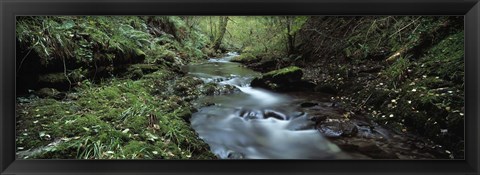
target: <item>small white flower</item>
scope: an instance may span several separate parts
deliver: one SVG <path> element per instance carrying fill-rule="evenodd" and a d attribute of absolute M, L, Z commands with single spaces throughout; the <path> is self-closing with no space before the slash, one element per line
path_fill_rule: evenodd
<path fill-rule="evenodd" d="M 412 89 L 412 92 L 416 92 L 416 89 Z"/>
<path fill-rule="evenodd" d="M 389 115 L 390 119 L 391 118 L 395 116 L 392 114 Z"/>

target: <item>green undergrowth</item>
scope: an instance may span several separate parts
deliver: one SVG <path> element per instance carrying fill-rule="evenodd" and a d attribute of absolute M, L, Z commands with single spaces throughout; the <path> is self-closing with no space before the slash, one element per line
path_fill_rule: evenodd
<path fill-rule="evenodd" d="M 375 17 L 311 17 L 300 31 L 303 46 L 299 49 L 304 51 L 305 60 L 296 61 L 305 71 L 304 77 L 317 83 L 317 89 L 326 89 L 338 95 L 334 100 L 341 101 L 346 109 L 358 114 L 365 116 L 380 124 L 387 126 L 397 132 L 405 134 L 409 133 L 421 136 L 442 146 L 451 157 L 458 158 L 464 158 L 464 70 L 464 44 L 463 17 L 379 16 Z"/>
<path fill-rule="evenodd" d="M 114 78 L 95 85 L 86 80 L 63 100 L 56 100 L 48 98 L 42 98 L 26 103 L 19 103 L 17 133 L 17 147 L 19 151 L 44 147 L 48 148 L 26 158 L 54 158 L 105 159 L 208 159 L 215 157 L 208 151 L 208 147 L 189 126 L 189 118 L 194 111 L 187 100 L 174 94 L 185 93 L 185 98 L 192 94 L 200 95 L 201 93 L 179 91 L 174 88 L 181 87 L 193 87 L 199 84 L 190 77 L 173 78 L 175 73 L 163 69 L 136 80 Z M 46 146 L 56 141 L 60 142 L 54 146 Z"/>
<path fill-rule="evenodd" d="M 157 59 L 169 59 L 176 56 L 180 57 L 184 59 L 201 58 L 206 57 L 201 51 L 205 43 L 197 38 L 205 37 L 200 33 L 189 29 L 181 18 L 176 16 L 162 17 L 112 16 L 64 16 L 60 17 L 46 16 L 41 17 L 18 17 L 16 27 L 17 39 L 21 47 L 28 51 L 34 51 L 45 66 L 50 62 L 59 59 L 72 60 L 78 63 L 109 62 L 124 62 L 139 56 L 145 57 L 145 53 L 149 53 L 150 57 L 147 57 L 147 61 L 153 62 Z"/>
<path fill-rule="evenodd" d="M 462 158 L 464 153 L 464 121 L 465 116 L 464 105 L 465 100 L 464 91 L 464 32 L 457 32 L 446 37 L 437 44 L 433 46 L 425 52 L 417 59 L 410 57 L 400 57 L 380 73 L 378 78 L 368 82 L 365 87 L 353 93 L 352 97 L 344 100 L 351 100 L 355 99 L 355 102 L 362 104 L 359 108 L 367 111 L 372 119 L 377 122 L 389 126 L 398 132 L 407 132 L 420 134 L 445 147 L 448 153 L 453 153 L 453 157 L 458 158 Z"/>

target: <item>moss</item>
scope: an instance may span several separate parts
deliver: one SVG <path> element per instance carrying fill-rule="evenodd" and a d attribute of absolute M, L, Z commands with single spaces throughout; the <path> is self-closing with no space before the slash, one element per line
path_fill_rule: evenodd
<path fill-rule="evenodd" d="M 303 73 L 302 74 L 302 69 L 296 66 L 292 66 L 284 68 L 277 70 L 271 71 L 263 75 L 265 77 L 278 78 L 282 76 L 289 75 L 297 75 L 297 74 L 301 76 Z"/>
<path fill-rule="evenodd" d="M 259 62 L 262 59 L 256 58 L 258 57 L 253 54 L 248 52 L 244 53 L 242 53 L 242 54 L 231 59 L 232 62 L 247 63 Z"/>
<path fill-rule="evenodd" d="M 68 83 L 68 82 L 67 78 L 64 73 L 52 73 L 50 74 L 40 75 L 38 81 L 41 83 L 53 84 L 64 83 Z"/>
<path fill-rule="evenodd" d="M 144 61 L 142 60 L 145 60 L 146 55 L 145 52 L 138 48 L 135 48 L 134 51 L 134 57 L 136 57 L 136 59 L 140 60 Z"/>
<path fill-rule="evenodd" d="M 463 82 L 464 80 L 464 32 L 459 32 L 446 37 L 440 42 L 429 50 L 419 61 L 423 64 L 424 69 L 422 69 L 417 73 L 431 76 L 438 76 L 442 78 L 447 80 L 451 80 L 455 82 Z"/>
<path fill-rule="evenodd" d="M 112 129 L 110 125 L 103 121 L 99 119 L 99 117 L 92 115 L 86 115 L 82 116 L 74 116 L 68 117 L 65 122 L 60 123 L 60 122 L 55 126 L 58 128 L 54 130 L 55 135 L 65 137 L 87 136 L 88 135 L 96 135 L 106 131 L 108 131 Z"/>
<path fill-rule="evenodd" d="M 130 66 L 130 69 L 136 70 L 139 69 L 145 74 L 148 74 L 159 70 L 161 68 L 157 65 L 153 64 L 134 64 Z"/>
<path fill-rule="evenodd" d="M 134 80 L 142 78 L 144 74 L 143 73 L 142 69 L 135 69 L 127 76 L 130 78 Z"/>
<path fill-rule="evenodd" d="M 389 67 L 385 70 L 384 71 L 385 75 L 390 79 L 394 80 L 394 82 L 400 82 L 406 78 L 407 77 L 405 77 L 408 72 L 408 68 L 410 65 L 411 64 L 408 58 L 402 57 L 400 57 Z"/>
<path fill-rule="evenodd" d="M 128 116 L 124 121 L 124 123 L 127 128 L 131 128 L 131 130 L 135 133 L 142 133 L 148 126 L 148 120 L 147 116 L 143 115 L 134 115 L 132 116 Z"/>
<path fill-rule="evenodd" d="M 139 159 L 144 158 L 150 154 L 153 154 L 151 153 L 150 153 L 152 149 L 151 146 L 144 142 L 136 141 L 132 141 L 123 147 L 123 155 L 128 159 Z"/>
<path fill-rule="evenodd" d="M 20 20 L 18 24 L 20 43 L 28 48 L 40 38 L 46 37 L 52 43 L 41 43 L 35 46 L 34 51 L 38 52 L 43 66 L 59 67 L 60 58 L 66 58 L 67 68 L 81 67 L 72 71 L 66 71 L 73 82 L 82 81 L 70 92 L 66 92 L 68 97 L 75 91 L 75 98 L 67 98 L 62 101 L 51 99 L 35 99 L 30 103 L 18 104 L 19 120 L 17 131 L 17 146 L 27 149 L 45 146 L 56 140 L 67 140 L 38 154 L 37 158 L 78 158 L 82 159 L 163 158 L 186 159 L 201 155 L 206 158 L 210 153 L 206 144 L 198 138 L 187 122 L 193 111 L 190 107 L 190 101 L 202 94 L 198 87 L 202 84 L 201 80 L 190 77 L 179 77 L 179 65 L 186 62 L 179 57 L 203 56 L 199 49 L 205 45 L 199 42 L 191 43 L 190 35 L 186 35 L 180 40 L 175 36 L 166 41 L 149 34 L 143 18 L 133 17 L 91 17 L 83 18 L 67 17 L 63 18 L 49 17 L 39 17 L 38 19 Z M 110 76 L 130 70 L 135 80 L 127 79 L 119 74 L 121 78 L 114 78 L 95 79 L 95 83 L 85 79 L 87 75 L 92 77 L 97 71 L 97 66 Z M 41 81 L 57 83 L 66 83 L 66 77 L 60 73 L 42 75 Z M 118 24 L 119 28 L 111 29 L 112 22 Z M 52 26 L 44 31 L 40 26 L 44 25 Z M 157 64 L 133 64 L 144 61 Z M 51 37 L 50 32 L 53 36 L 58 33 L 60 37 Z M 41 35 L 30 35 L 40 31 Z M 123 66 L 134 63 L 129 67 Z M 63 44 L 64 47 L 56 47 Z"/>

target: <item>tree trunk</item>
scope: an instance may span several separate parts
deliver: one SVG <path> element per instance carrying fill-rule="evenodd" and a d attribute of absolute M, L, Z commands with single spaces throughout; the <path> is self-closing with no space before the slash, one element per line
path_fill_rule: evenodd
<path fill-rule="evenodd" d="M 295 47 L 294 49 L 295 43 L 295 38 L 293 33 L 292 35 L 292 28 L 294 17 L 290 16 L 287 16 L 286 19 L 287 37 L 287 53 L 290 54 L 294 53 Z"/>
<path fill-rule="evenodd" d="M 219 26 L 218 30 L 219 32 L 217 36 L 214 41 L 213 46 L 212 48 L 216 51 L 217 50 L 220 48 L 220 45 L 223 39 L 224 35 L 225 34 L 228 21 L 228 17 L 224 16 L 220 17 L 219 18 Z"/>

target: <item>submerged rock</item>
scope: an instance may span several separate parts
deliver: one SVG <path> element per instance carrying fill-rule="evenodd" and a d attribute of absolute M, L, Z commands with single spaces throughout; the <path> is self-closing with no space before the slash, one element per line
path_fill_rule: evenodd
<path fill-rule="evenodd" d="M 275 91 L 291 91 L 311 89 L 314 85 L 312 83 L 302 80 L 303 72 L 299 67 L 293 66 L 285 68 L 268 72 L 268 73 L 263 74 L 263 76 L 252 80 L 251 85 L 253 87 L 258 87 Z"/>

